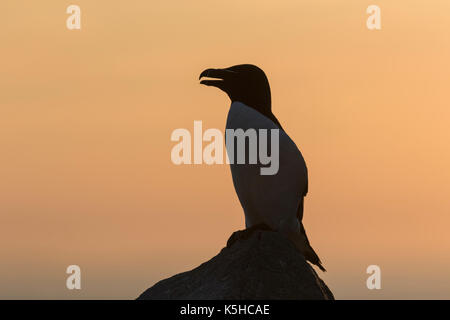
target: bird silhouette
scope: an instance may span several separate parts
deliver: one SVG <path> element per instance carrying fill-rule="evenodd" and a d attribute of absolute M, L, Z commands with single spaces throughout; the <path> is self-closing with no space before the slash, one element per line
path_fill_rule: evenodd
<path fill-rule="evenodd" d="M 229 245 L 257 229 L 270 229 L 281 233 L 291 240 L 298 250 L 304 255 L 305 259 L 317 266 L 323 271 L 325 270 L 318 256 L 310 245 L 302 222 L 304 206 L 304 198 L 308 192 L 308 174 L 306 164 L 302 155 L 296 145 L 286 133 L 278 120 L 272 112 L 270 86 L 266 75 L 259 67 L 249 64 L 243 64 L 221 69 L 206 69 L 200 74 L 201 84 L 218 88 L 225 92 L 231 100 L 231 104 L 227 119 L 226 130 L 236 130 L 241 129 L 246 132 L 250 129 L 271 131 L 278 129 L 278 170 L 275 174 L 265 175 L 261 174 L 261 169 L 265 165 L 260 161 L 253 163 L 238 163 L 235 158 L 229 160 L 234 187 L 244 211 L 246 228 L 243 232 L 237 233 L 229 241 Z M 230 144 L 230 139 L 226 133 L 226 142 L 228 154 L 235 157 L 237 148 L 235 143 Z M 246 141 L 245 150 L 245 159 L 249 160 L 251 148 Z M 274 152 L 274 145 L 267 140 L 267 150 Z M 261 149 L 261 137 L 258 136 L 258 145 Z"/>

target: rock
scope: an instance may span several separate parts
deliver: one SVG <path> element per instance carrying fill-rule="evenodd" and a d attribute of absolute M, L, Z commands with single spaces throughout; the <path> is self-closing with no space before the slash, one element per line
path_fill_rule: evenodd
<path fill-rule="evenodd" d="M 231 245 L 223 248 L 219 254 L 191 271 L 181 273 L 167 279 L 160 281 L 140 295 L 137 299 L 155 299 L 159 300 L 174 299 L 190 300 L 229 299 L 296 299 L 334 299 L 333 294 L 301 254 L 296 249 L 290 241 L 277 232 L 262 230 L 256 230 L 243 239 L 241 235 L 238 240 Z M 237 233 L 233 233 L 232 238 L 236 236 Z M 237 232 L 242 234 L 242 230 Z"/>

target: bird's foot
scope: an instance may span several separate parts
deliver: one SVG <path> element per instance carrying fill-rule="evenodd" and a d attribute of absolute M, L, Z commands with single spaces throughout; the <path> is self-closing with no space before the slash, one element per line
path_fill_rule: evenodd
<path fill-rule="evenodd" d="M 263 223 L 259 224 L 258 224 L 246 229 L 237 231 L 233 233 L 230 237 L 227 242 L 227 247 L 231 247 L 233 244 L 239 240 L 244 240 L 248 239 L 252 235 L 254 231 L 258 230 L 273 231 L 270 227 Z"/>

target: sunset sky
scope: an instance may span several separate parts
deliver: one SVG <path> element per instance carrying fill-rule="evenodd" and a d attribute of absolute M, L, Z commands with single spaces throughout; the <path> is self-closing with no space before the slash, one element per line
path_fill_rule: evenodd
<path fill-rule="evenodd" d="M 305 203 L 304 224 L 310 240 L 329 272 L 320 275 L 338 299 L 450 299 L 450 128 L 450 1 L 372 0 L 282 0 L 108 1 L 104 0 L 36 1 L 13 0 L 0 3 L 0 257 L 0 298 L 132 299 L 159 280 L 193 268 L 217 254 L 233 231 L 244 228 L 244 215 L 234 190 L 228 165 L 174 165 L 171 161 L 171 133 L 178 128 L 193 130 L 194 120 L 201 120 L 204 128 L 224 128 L 230 102 L 224 93 L 199 85 L 198 76 L 203 69 L 246 63 L 256 64 L 266 72 L 272 88 L 273 111 L 302 152 L 309 169 L 309 192 Z M 73 264 L 81 266 L 82 290 L 66 289 L 66 267 Z M 381 291 L 366 289 L 366 267 L 375 264 L 382 269 Z M 66 29 L 66 8 L 72 3 L 81 7 L 81 30 Z M 381 7 L 382 30 L 368 30 L 366 8 L 373 3 Z"/>

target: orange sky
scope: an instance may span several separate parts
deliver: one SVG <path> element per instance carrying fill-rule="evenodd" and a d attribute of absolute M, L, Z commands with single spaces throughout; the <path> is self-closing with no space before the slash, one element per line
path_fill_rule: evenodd
<path fill-rule="evenodd" d="M 329 271 L 322 276 L 338 298 L 450 298 L 450 233 L 450 204 L 449 97 L 448 80 L 450 73 L 450 3 L 446 0 L 425 1 L 349 0 L 267 1 L 105 1 L 14 1 L 1 2 L 0 58 L 0 243 L 0 298 L 134 298 L 158 280 L 199 265 L 219 252 L 232 232 L 243 227 L 243 215 L 226 165 L 175 166 L 170 160 L 170 133 L 177 128 L 193 129 L 193 120 L 203 120 L 203 128 L 224 128 L 230 101 L 222 92 L 199 85 L 197 78 L 202 69 L 253 62 L 267 72 L 272 89 L 273 111 L 304 154 L 309 170 L 310 189 L 306 202 L 304 221 L 310 240 Z M 65 268 L 74 263 L 82 269 L 82 291 L 67 291 Z M 369 31 L 366 27 L 366 7 L 372 3 L 381 6 L 382 31 Z M 365 287 L 367 265 L 378 264 L 382 272 L 382 290 L 370 291 Z M 67 5 L 78 4 L 82 11 L 82 30 L 66 30 Z"/>

